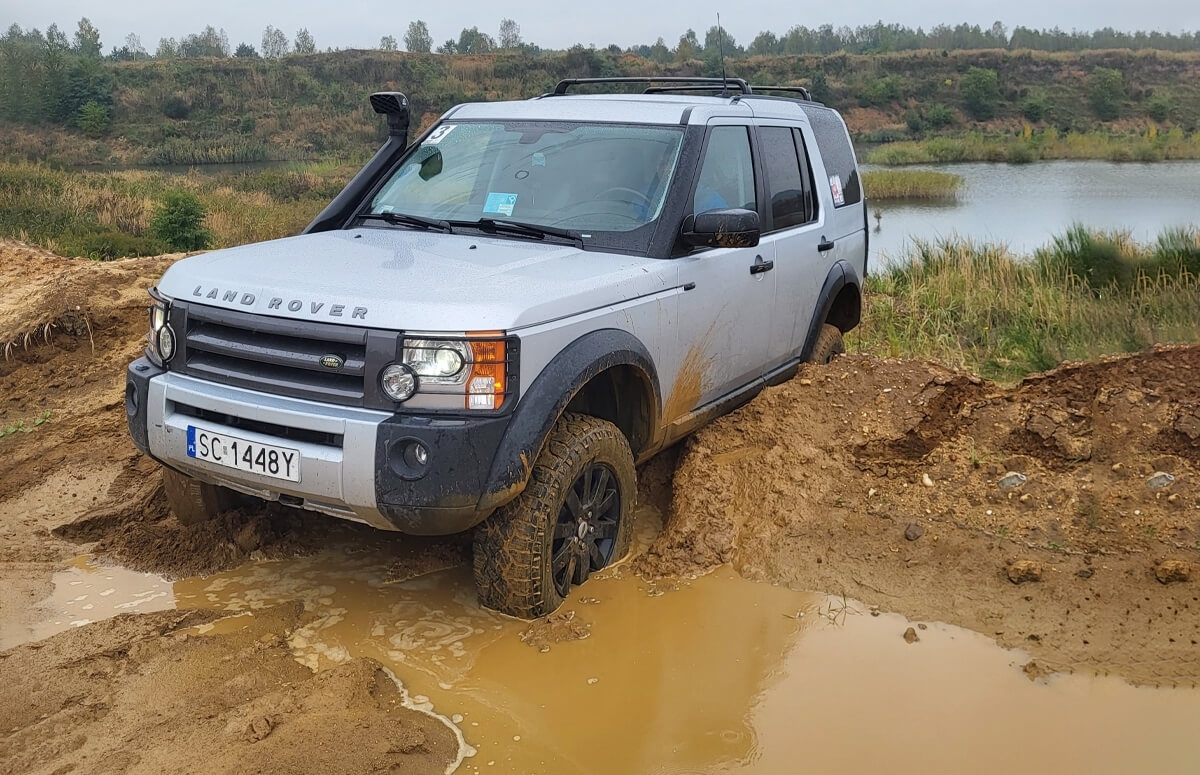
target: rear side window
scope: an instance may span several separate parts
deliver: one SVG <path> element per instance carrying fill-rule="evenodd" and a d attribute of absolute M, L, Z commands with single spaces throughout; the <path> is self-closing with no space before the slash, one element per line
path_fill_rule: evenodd
<path fill-rule="evenodd" d="M 809 222 L 813 218 L 812 198 L 806 172 L 802 164 L 792 129 L 784 127 L 762 127 L 758 133 L 762 144 L 764 167 L 766 171 L 773 230 L 783 229 Z"/>
<path fill-rule="evenodd" d="M 853 152 L 845 126 L 841 119 L 833 110 L 815 105 L 801 105 L 811 123 L 829 178 L 826 182 L 830 188 L 836 208 L 862 201 L 862 189 Z"/>

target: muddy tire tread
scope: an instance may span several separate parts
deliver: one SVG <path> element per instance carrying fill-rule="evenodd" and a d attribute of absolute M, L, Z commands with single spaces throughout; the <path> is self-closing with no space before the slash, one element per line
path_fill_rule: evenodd
<path fill-rule="evenodd" d="M 837 355 L 846 353 L 842 333 L 837 327 L 825 322 L 820 328 L 808 361 L 819 364 L 828 363 Z"/>
<path fill-rule="evenodd" d="M 563 602 L 551 580 L 546 533 L 557 518 L 563 491 L 571 486 L 582 467 L 594 459 L 602 460 L 612 466 L 621 485 L 622 509 L 611 565 L 628 554 L 636 495 L 636 476 L 632 454 L 625 436 L 612 423 L 592 416 L 569 413 L 562 416 L 552 431 L 534 465 L 528 484 L 520 496 L 499 509 L 475 530 L 473 552 L 473 570 L 481 605 L 520 618 L 530 619 L 548 615 Z"/>
<path fill-rule="evenodd" d="M 194 525 L 208 521 L 240 505 L 240 495 L 226 488 L 199 481 L 171 469 L 163 468 L 163 488 L 169 508 L 179 522 L 184 525 Z"/>

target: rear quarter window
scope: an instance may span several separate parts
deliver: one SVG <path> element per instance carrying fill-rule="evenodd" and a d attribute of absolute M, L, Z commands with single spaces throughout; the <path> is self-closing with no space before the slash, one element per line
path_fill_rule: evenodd
<path fill-rule="evenodd" d="M 829 179 L 828 183 L 832 189 L 835 185 L 840 185 L 843 201 L 839 204 L 835 193 L 835 207 L 842 207 L 862 202 L 862 189 L 854 154 L 844 122 L 836 112 L 830 109 L 813 105 L 802 105 L 810 121 Z"/>

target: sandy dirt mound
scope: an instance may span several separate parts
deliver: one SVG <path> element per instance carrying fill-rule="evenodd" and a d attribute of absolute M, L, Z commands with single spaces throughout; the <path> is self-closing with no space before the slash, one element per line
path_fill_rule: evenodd
<path fill-rule="evenodd" d="M 645 576 L 696 575 L 728 562 L 750 578 L 845 594 L 913 617 L 945 620 L 994 636 L 1004 645 L 1024 647 L 1056 670 L 1080 667 L 1117 672 L 1139 683 L 1193 683 L 1200 675 L 1200 608 L 1196 583 L 1200 562 L 1200 450 L 1200 347 L 1180 347 L 1061 368 L 1006 390 L 933 364 L 847 356 L 827 366 L 807 367 L 795 380 L 768 391 L 748 406 L 712 424 L 687 441 L 677 469 L 666 530 L 635 567 Z"/>
<path fill-rule="evenodd" d="M 406 707 L 406 697 L 390 675 L 374 660 L 357 659 L 316 675 L 295 661 L 286 643 L 286 634 L 303 624 L 299 604 L 259 612 L 231 634 L 191 635 L 183 630 L 211 619 L 214 614 L 173 611 L 117 617 L 0 654 L 6 680 L 0 683 L 0 717 L 5 719 L 0 739 L 0 773 L 120 772 L 125 773 L 440 773 L 457 760 L 459 743 L 455 732 L 438 718 Z"/>

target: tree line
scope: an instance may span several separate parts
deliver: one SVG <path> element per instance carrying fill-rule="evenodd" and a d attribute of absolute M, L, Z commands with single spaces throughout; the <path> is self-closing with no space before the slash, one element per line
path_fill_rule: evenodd
<path fill-rule="evenodd" d="M 702 41 L 694 29 L 687 29 L 672 46 L 661 36 L 653 43 L 623 47 L 613 44 L 605 47 L 611 54 L 630 53 L 657 62 L 685 61 L 723 53 L 728 58 L 736 59 L 759 55 L 792 55 L 869 54 L 917 50 L 971 50 L 994 49 L 1049 51 L 1078 51 L 1116 49 L 1177 51 L 1200 51 L 1200 32 L 1121 31 L 1110 27 L 1089 31 L 1016 27 L 1010 32 L 1000 20 L 987 27 L 967 24 L 935 26 L 928 30 L 880 22 L 870 25 L 833 27 L 829 23 L 812 28 L 796 24 L 780 35 L 766 29 L 744 46 L 715 25 L 706 30 Z M 317 52 L 316 40 L 307 28 L 299 28 L 291 39 L 282 29 L 269 25 L 263 31 L 259 47 L 244 41 L 232 47 L 225 30 L 206 25 L 203 31 L 176 38 L 161 38 L 153 53 L 143 46 L 139 36 L 132 32 L 103 56 L 99 32 L 87 18 L 82 18 L 72 41 L 53 23 L 44 34 L 36 28 L 24 30 L 14 23 L 0 40 L 0 45 L 24 44 L 58 49 L 89 57 L 102 57 L 116 61 L 175 58 L 276 57 Z M 561 53 L 524 41 L 517 21 L 509 18 L 502 19 L 495 37 L 473 25 L 437 46 L 427 24 L 422 20 L 411 21 L 401 39 L 383 34 L 377 48 L 386 51 L 404 50 L 412 53 L 483 54 L 504 51 L 521 51 L 528 54 Z M 595 48 L 578 44 L 569 48 Z"/>
<path fill-rule="evenodd" d="M 0 38 L 0 120 L 32 124 L 48 123 L 75 127 L 90 135 L 101 137 L 110 126 L 116 69 L 107 62 L 181 58 L 276 58 L 317 52 L 316 39 L 305 27 L 292 34 L 267 25 L 257 46 L 244 42 L 232 47 L 225 31 L 207 25 L 202 32 L 160 40 L 152 55 L 132 33 L 105 55 L 100 31 L 84 17 L 70 36 L 53 23 L 43 32 L 13 24 Z M 598 49 L 576 45 L 566 52 L 567 64 L 582 74 L 611 74 L 596 59 L 612 62 L 627 53 L 662 64 L 700 61 L 704 74 L 720 73 L 720 53 L 732 61 L 758 55 L 835 55 L 843 52 L 857 54 L 912 50 L 1029 49 L 1078 51 L 1087 49 L 1150 48 L 1181 51 L 1200 50 L 1200 33 L 1122 33 L 1107 29 L 1090 33 L 1030 30 L 1019 26 L 1010 33 L 998 22 L 985 29 L 977 25 L 939 26 L 927 31 L 879 23 L 854 29 L 794 26 L 781 36 L 765 31 L 744 46 L 714 25 L 701 36 L 689 28 L 671 48 L 660 37 L 654 44 Z M 412 20 L 400 39 L 384 34 L 379 43 L 380 50 L 451 55 L 516 51 L 534 57 L 557 54 L 525 41 L 515 20 L 505 18 L 495 37 L 473 25 L 437 46 L 426 22 Z M 962 85 L 966 111 L 980 121 L 990 117 L 998 98 L 995 71 L 970 73 Z M 898 76 L 883 74 L 867 81 L 856 96 L 863 105 L 885 105 L 895 102 L 902 90 Z M 1092 108 L 1103 118 L 1115 110 L 1104 101 L 1122 93 L 1120 73 L 1104 73 L 1110 84 L 1095 89 Z M 1041 97 L 1030 97 L 1022 112 L 1033 121 L 1046 110 Z M 827 91 L 824 72 L 818 67 L 811 76 L 813 93 L 821 100 Z M 1151 105 L 1150 116 L 1170 115 L 1172 107 L 1167 97 L 1156 97 L 1162 104 Z M 164 115 L 180 119 L 186 112 L 169 99 L 163 107 Z M 919 117 L 935 127 L 945 122 L 945 114 Z"/>

